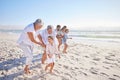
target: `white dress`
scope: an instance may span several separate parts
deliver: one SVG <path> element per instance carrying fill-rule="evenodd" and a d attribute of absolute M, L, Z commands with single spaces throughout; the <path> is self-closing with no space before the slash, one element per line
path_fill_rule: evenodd
<path fill-rule="evenodd" d="M 48 43 L 46 46 L 46 48 L 47 60 L 46 60 L 48 64 L 51 63 L 55 62 L 55 54 L 59 54 L 59 53 L 55 44 L 51 45 L 53 44 Z M 53 55 L 52 56 L 50 59 L 48 55 L 49 54 Z"/>

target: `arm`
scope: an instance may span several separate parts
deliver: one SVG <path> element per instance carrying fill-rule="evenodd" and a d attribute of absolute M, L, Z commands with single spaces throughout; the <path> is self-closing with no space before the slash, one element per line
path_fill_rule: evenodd
<path fill-rule="evenodd" d="M 36 41 L 33 36 L 33 33 L 31 32 L 27 32 L 29 39 L 33 42 L 37 44 L 42 45 L 41 43 Z"/>
<path fill-rule="evenodd" d="M 69 37 L 69 35 L 66 35 L 67 40 L 68 39 L 72 39 L 73 38 Z"/>
<path fill-rule="evenodd" d="M 73 38 L 69 38 L 67 39 L 71 39 Z"/>
<path fill-rule="evenodd" d="M 43 47 L 46 47 L 45 43 L 44 43 L 40 34 L 37 36 L 41 43 L 42 43 Z"/>

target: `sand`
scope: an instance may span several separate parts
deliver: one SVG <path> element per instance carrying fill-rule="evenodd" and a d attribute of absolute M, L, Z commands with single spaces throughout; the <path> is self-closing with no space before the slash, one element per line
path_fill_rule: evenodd
<path fill-rule="evenodd" d="M 23 69 L 25 65 L 25 59 L 23 51 L 17 46 L 16 41 L 18 39 L 19 35 L 17 34 L 12 34 L 0 33 L 0 80 L 120 80 L 120 43 L 114 42 L 104 42 L 97 41 L 99 42 L 92 41 L 82 41 L 76 42 L 73 38 L 72 40 L 68 40 L 69 47 L 68 48 L 68 53 L 66 54 L 61 53 L 61 59 L 57 58 L 53 72 L 53 74 L 50 74 L 47 70 L 47 72 L 44 71 L 45 65 L 41 64 L 41 62 L 42 50 L 40 46 L 35 46 L 34 53 L 33 52 L 34 56 L 33 63 L 30 68 L 32 73 L 28 75 L 24 74 Z M 64 46 L 62 46 L 61 51 L 63 47 Z"/>

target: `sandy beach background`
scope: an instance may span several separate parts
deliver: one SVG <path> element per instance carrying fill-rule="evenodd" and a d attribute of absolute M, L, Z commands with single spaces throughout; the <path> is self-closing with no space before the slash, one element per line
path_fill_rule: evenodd
<path fill-rule="evenodd" d="M 42 65 L 40 61 L 41 60 L 42 50 L 40 46 L 35 46 L 34 53 L 33 52 L 34 56 L 33 63 L 31 66 L 31 70 L 32 74 L 28 75 L 25 75 L 23 71 L 23 69 L 25 65 L 25 59 L 24 54 L 21 49 L 17 46 L 16 42 L 19 36 L 19 34 L 6 33 L 1 32 L 0 35 L 0 80 L 120 80 L 120 43 L 118 38 L 117 41 L 107 41 L 103 39 L 96 40 L 80 38 L 79 39 L 74 37 L 73 38 L 72 40 L 68 40 L 69 47 L 68 48 L 68 53 L 66 54 L 62 54 L 61 52 L 61 59 L 59 59 L 57 58 L 53 72 L 53 74 L 46 72 L 44 70 L 45 65 Z M 64 46 L 62 46 L 61 51 L 63 47 Z"/>

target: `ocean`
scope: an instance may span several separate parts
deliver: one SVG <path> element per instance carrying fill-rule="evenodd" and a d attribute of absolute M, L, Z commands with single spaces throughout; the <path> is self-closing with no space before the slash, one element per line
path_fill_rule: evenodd
<path fill-rule="evenodd" d="M 84 40 L 95 41 L 99 41 L 114 42 L 119 42 L 120 44 L 120 31 L 88 31 L 74 30 L 70 30 L 69 34 L 69 38 L 70 37 L 74 38 L 72 39 L 77 41 Z M 19 34 L 23 31 L 21 30 L 4 30 L 0 29 L 0 33 L 16 34 Z"/>

